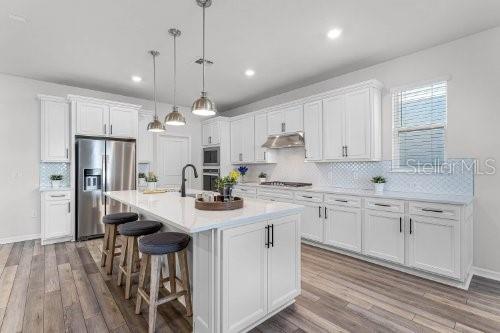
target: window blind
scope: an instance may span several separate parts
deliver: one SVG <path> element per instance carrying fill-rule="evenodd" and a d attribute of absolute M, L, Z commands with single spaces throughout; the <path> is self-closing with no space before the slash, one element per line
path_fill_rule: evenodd
<path fill-rule="evenodd" d="M 447 112 L 447 81 L 442 81 L 406 89 L 395 90 L 392 95 L 393 99 L 393 164 L 396 168 L 431 166 L 438 166 L 443 162 L 445 154 L 445 135 Z"/>

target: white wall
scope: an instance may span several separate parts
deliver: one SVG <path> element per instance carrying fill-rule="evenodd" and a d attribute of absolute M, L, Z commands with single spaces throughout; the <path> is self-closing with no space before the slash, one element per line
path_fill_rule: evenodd
<path fill-rule="evenodd" d="M 2 215 L 0 222 L 0 243 L 21 237 L 28 237 L 40 234 L 40 196 L 38 191 L 39 181 L 40 137 L 40 104 L 36 94 L 44 94 L 64 97 L 68 94 L 74 94 L 142 105 L 146 109 L 152 110 L 154 104 L 150 101 L 83 89 L 0 74 L 0 174 L 2 178 L 0 189 L 0 211 Z M 201 127 L 199 118 L 182 108 L 181 110 L 186 118 L 188 125 L 182 128 L 171 129 L 169 126 L 168 131 L 180 135 L 190 136 L 192 144 L 192 161 L 200 170 L 201 166 Z M 160 104 L 161 120 L 171 107 L 166 104 Z M 193 187 L 200 188 L 201 183 L 199 178 L 193 183 Z"/>
<path fill-rule="evenodd" d="M 237 115 L 352 84 L 374 78 L 383 82 L 385 86 L 383 94 L 383 159 L 391 159 L 391 125 L 391 107 L 390 88 L 443 76 L 450 75 L 448 102 L 448 122 L 446 146 L 449 157 L 462 158 L 469 157 L 478 159 L 480 163 L 492 157 L 500 162 L 500 62 L 500 28 L 496 28 L 448 43 L 364 69 L 350 73 L 266 99 L 225 112 L 225 116 Z M 500 194 L 500 173 L 493 175 L 476 175 L 475 182 L 476 210 L 474 236 L 474 266 L 500 273 Z"/>

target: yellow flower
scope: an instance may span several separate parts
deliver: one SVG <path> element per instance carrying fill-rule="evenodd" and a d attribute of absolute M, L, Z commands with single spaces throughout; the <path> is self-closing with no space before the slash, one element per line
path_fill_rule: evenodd
<path fill-rule="evenodd" d="M 237 181 L 239 177 L 239 173 L 235 170 L 231 170 L 229 174 L 229 178 L 230 178 L 232 182 L 236 182 Z"/>

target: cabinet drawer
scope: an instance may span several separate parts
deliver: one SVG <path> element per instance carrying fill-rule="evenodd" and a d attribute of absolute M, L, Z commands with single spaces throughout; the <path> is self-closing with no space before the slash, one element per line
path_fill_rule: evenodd
<path fill-rule="evenodd" d="M 365 201 L 365 209 L 369 209 L 382 211 L 393 212 L 404 213 L 405 209 L 404 208 L 404 201 L 400 200 L 392 200 L 372 198 L 366 198 Z"/>
<path fill-rule="evenodd" d="M 251 192 L 240 191 L 240 189 L 236 189 L 232 192 L 233 196 L 247 198 L 256 198 L 256 194 L 254 191 L 253 193 Z"/>
<path fill-rule="evenodd" d="M 313 202 L 318 203 L 322 203 L 323 201 L 323 195 L 322 193 L 318 193 L 303 191 L 299 191 L 295 192 L 295 199 L 299 201 Z"/>
<path fill-rule="evenodd" d="M 351 207 L 361 207 L 361 197 L 332 194 L 326 194 L 325 197 L 325 202 L 326 204 L 342 206 Z"/>
<path fill-rule="evenodd" d="M 409 213 L 413 215 L 427 216 L 432 217 L 452 219 L 460 220 L 460 206 L 445 204 L 438 204 L 422 202 L 417 202 L 411 201 L 409 204 Z"/>
<path fill-rule="evenodd" d="M 238 186 L 233 189 L 236 191 L 240 191 L 238 192 L 244 193 L 247 195 L 256 195 L 257 193 L 257 189 L 254 187 Z"/>
<path fill-rule="evenodd" d="M 70 192 L 68 191 L 52 191 L 44 193 L 45 199 L 45 200 L 49 201 L 60 200 L 66 200 L 70 199 Z"/>
<path fill-rule="evenodd" d="M 293 193 L 292 191 L 278 190 L 271 190 L 261 189 L 259 188 L 257 192 L 259 196 L 276 198 L 284 199 L 293 200 Z"/>

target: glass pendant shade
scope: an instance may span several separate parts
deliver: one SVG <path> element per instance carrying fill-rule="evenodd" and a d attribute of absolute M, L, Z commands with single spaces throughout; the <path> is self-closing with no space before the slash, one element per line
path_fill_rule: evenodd
<path fill-rule="evenodd" d="M 202 95 L 193 103 L 192 108 L 192 113 L 199 116 L 211 116 L 216 114 L 217 112 L 215 103 L 208 98 L 206 92 L 202 92 Z"/>
<path fill-rule="evenodd" d="M 181 126 L 186 125 L 186 121 L 183 115 L 179 112 L 178 107 L 174 106 L 172 111 L 165 117 L 165 124 L 168 125 L 177 126 Z"/>
<path fill-rule="evenodd" d="M 162 122 L 159 121 L 157 116 L 155 116 L 153 120 L 153 121 L 150 122 L 147 127 L 147 130 L 151 132 L 156 132 L 156 133 L 165 131 L 165 128 Z"/>

